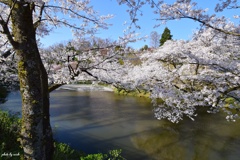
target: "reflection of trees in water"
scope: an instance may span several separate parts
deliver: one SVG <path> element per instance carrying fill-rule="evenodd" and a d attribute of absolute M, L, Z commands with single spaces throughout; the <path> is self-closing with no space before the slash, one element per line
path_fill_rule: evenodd
<path fill-rule="evenodd" d="M 7 102 L 6 101 L 6 98 L 8 94 L 8 93 L 7 89 L 0 85 L 0 104 L 3 103 Z"/>
<path fill-rule="evenodd" d="M 146 131 L 144 133 L 138 134 L 132 137 L 132 141 L 137 148 L 145 152 L 152 157 L 157 160 L 183 160 L 187 159 L 198 160 L 209 160 L 213 159 L 224 160 L 228 159 L 235 160 L 239 159 L 240 153 L 239 151 L 240 147 L 240 126 L 239 128 L 240 122 L 239 121 L 235 123 L 231 122 L 227 122 L 223 117 L 226 116 L 220 113 L 212 115 L 214 114 L 199 113 L 200 115 L 193 121 L 185 119 L 178 124 L 172 124 L 168 122 L 164 121 L 159 121 L 159 126 L 152 130 Z"/>

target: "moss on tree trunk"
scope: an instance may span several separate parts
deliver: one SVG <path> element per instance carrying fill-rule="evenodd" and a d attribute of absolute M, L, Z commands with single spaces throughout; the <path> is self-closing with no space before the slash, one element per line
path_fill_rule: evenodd
<path fill-rule="evenodd" d="M 23 2 L 16 2 L 12 10 L 11 21 L 12 19 L 12 28 L 14 40 L 16 42 L 13 46 L 19 58 L 18 61 L 18 72 L 20 84 L 20 90 L 22 98 L 22 117 L 21 140 L 21 144 L 24 150 L 24 155 L 25 159 L 49 160 L 52 159 L 53 149 L 53 145 L 52 132 L 50 124 L 49 115 L 49 100 L 48 83 L 48 79 L 46 71 L 42 63 L 36 41 L 35 32 L 32 15 L 33 9 L 31 4 Z"/>

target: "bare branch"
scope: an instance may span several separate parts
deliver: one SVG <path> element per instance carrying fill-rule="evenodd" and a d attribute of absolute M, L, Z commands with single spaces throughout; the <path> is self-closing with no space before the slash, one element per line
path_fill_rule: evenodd
<path fill-rule="evenodd" d="M 17 48 L 18 43 L 15 41 L 14 40 L 12 36 L 8 27 L 8 25 L 4 20 L 0 14 L 0 25 L 2 26 L 3 30 L 3 32 L 2 33 L 6 35 L 9 41 L 15 49 L 16 48 Z"/>
<path fill-rule="evenodd" d="M 45 3 L 44 3 L 40 6 L 40 10 L 38 18 L 38 20 L 34 23 L 35 31 L 37 28 L 40 24 L 42 20 L 43 13 L 45 5 Z"/>
<path fill-rule="evenodd" d="M 10 12 L 5 23 L 8 24 L 9 21 L 12 13 L 12 11 L 17 1 L 14 1 L 14 2 L 11 7 Z"/>
<path fill-rule="evenodd" d="M 6 5 L 11 6 L 9 5 L 13 2 L 9 0 L 0 0 L 0 3 L 2 3 Z"/>
<path fill-rule="evenodd" d="M 55 84 L 49 85 L 48 89 L 49 93 L 60 87 L 66 83 L 62 83 L 64 84 Z"/>
<path fill-rule="evenodd" d="M 77 16 L 90 21 L 94 23 L 95 24 L 99 24 L 98 20 L 94 19 L 92 19 L 83 15 L 81 15 L 73 10 L 72 9 L 63 7 L 51 5 L 47 5 L 44 7 L 49 8 L 56 8 L 61 10 L 65 10 L 71 13 L 72 13 Z M 71 26 L 70 24 L 69 26 Z"/>
<path fill-rule="evenodd" d="M 240 33 L 227 31 L 228 30 L 221 29 L 213 26 L 208 23 L 205 22 L 197 18 L 193 17 L 186 16 L 184 17 L 180 17 L 183 18 L 191 19 L 200 23 L 203 24 L 203 25 L 218 31 L 229 35 L 240 36 Z"/>

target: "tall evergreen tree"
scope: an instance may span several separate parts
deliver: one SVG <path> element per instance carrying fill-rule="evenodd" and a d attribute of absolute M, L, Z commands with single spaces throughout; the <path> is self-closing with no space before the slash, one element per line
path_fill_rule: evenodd
<path fill-rule="evenodd" d="M 172 38 L 171 32 L 167 27 L 165 28 L 160 40 L 160 46 L 162 46 L 167 40 L 171 40 Z"/>

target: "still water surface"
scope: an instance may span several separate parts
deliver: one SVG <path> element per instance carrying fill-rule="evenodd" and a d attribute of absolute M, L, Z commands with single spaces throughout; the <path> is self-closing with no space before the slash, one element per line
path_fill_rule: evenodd
<path fill-rule="evenodd" d="M 97 91 L 77 91 L 60 89 L 51 93 L 51 123 L 57 140 L 70 144 L 73 148 L 82 150 L 88 153 L 106 152 L 111 149 L 122 149 L 124 157 L 129 160 L 204 160 L 240 160 L 240 122 L 227 122 L 222 114 L 209 114 L 198 112 L 199 116 L 193 121 L 186 118 L 178 124 L 173 124 L 164 120 L 160 121 L 153 118 L 152 107 L 149 100 L 144 98 L 115 95 L 111 92 Z M 14 111 L 21 111 L 21 103 L 19 93 L 11 93 L 8 98 L 7 102 L 0 107 L 3 109 L 8 109 Z"/>

